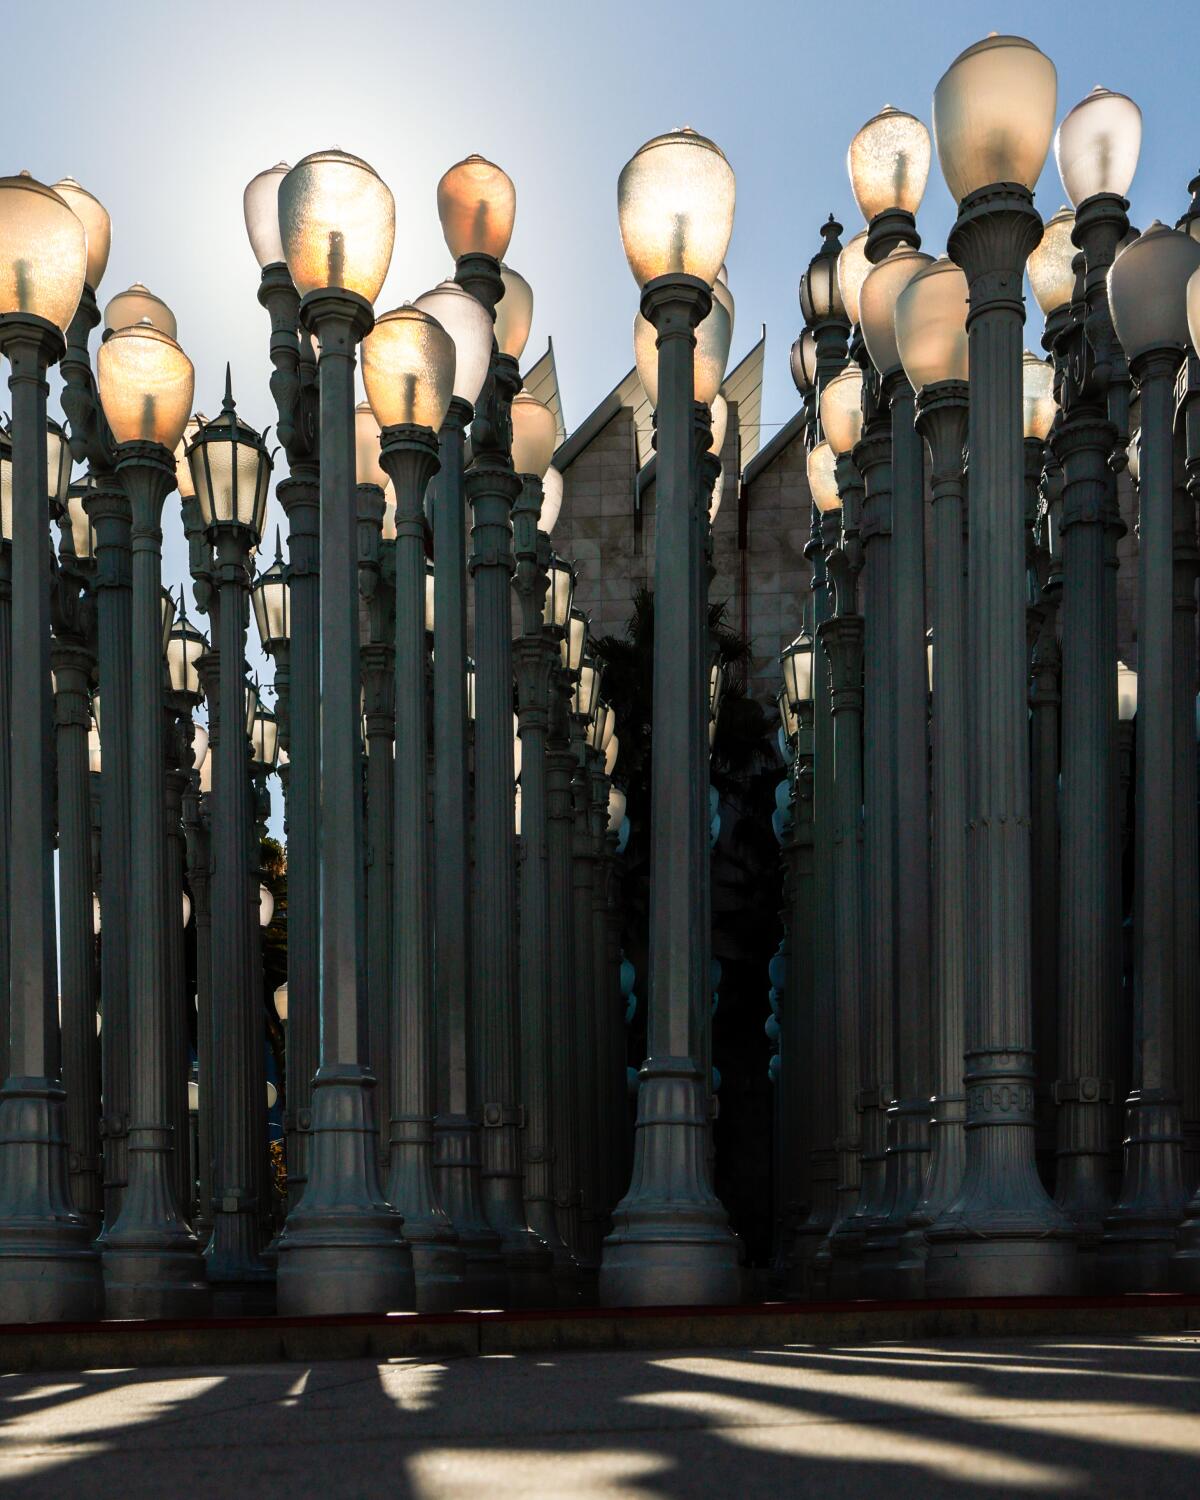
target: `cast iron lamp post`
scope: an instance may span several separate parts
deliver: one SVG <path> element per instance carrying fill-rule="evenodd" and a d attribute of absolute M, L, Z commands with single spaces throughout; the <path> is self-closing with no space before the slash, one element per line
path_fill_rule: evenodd
<path fill-rule="evenodd" d="M 132 658 L 131 771 L 139 794 L 131 799 L 131 872 L 130 977 L 131 1106 L 129 1133 L 129 1176 L 118 1217 L 104 1239 L 105 1312 L 116 1317 L 193 1316 L 207 1308 L 208 1294 L 198 1243 L 177 1205 L 171 1151 L 186 1149 L 186 1142 L 172 1140 L 169 1103 L 169 1026 L 166 989 L 166 833 L 164 817 L 163 692 L 164 625 L 161 580 L 161 517 L 163 501 L 177 483 L 174 456 L 191 408 L 194 380 L 193 366 L 173 338 L 144 321 L 116 330 L 101 346 L 98 357 L 99 394 L 116 446 L 116 475 L 125 490 L 132 512 Z"/>
<path fill-rule="evenodd" d="M 318 1061 L 320 940 L 319 836 L 320 822 L 320 650 L 319 439 L 317 415 L 317 368 L 310 334 L 299 326 L 299 296 L 286 262 L 280 230 L 279 185 L 289 168 L 282 162 L 257 175 L 245 189 L 244 209 L 248 235 L 262 272 L 258 298 L 270 315 L 271 390 L 277 409 L 277 433 L 288 459 L 289 477 L 277 485 L 277 496 L 289 520 L 287 581 L 288 599 L 286 642 L 277 634 L 277 650 L 286 654 L 287 709 L 284 741 L 289 757 L 287 785 L 289 929 L 288 946 L 290 1018 L 286 1031 L 287 1106 L 285 1121 L 289 1207 L 297 1206 L 308 1175 L 312 1081 Z M 278 683 L 283 657 L 276 656 Z"/>
<path fill-rule="evenodd" d="M 964 1162 L 963 1027 L 967 1001 L 964 932 L 964 893 L 966 880 L 967 700 L 964 455 L 968 425 L 967 283 L 962 271 L 947 258 L 940 258 L 913 276 L 896 301 L 895 336 L 908 380 L 916 394 L 918 429 L 928 443 L 931 472 L 933 558 L 932 633 L 936 648 L 932 655 L 932 865 L 933 871 L 931 1000 L 932 1004 L 930 1158 L 920 1195 L 909 1216 L 910 1231 L 903 1242 L 900 1269 L 918 1295 L 924 1281 L 925 1229 L 950 1204 L 960 1185 Z"/>
<path fill-rule="evenodd" d="M 1113 459 L 1127 444 L 1128 375 L 1109 315 L 1106 276 L 1128 226 L 1126 194 L 1136 168 L 1141 136 L 1141 113 L 1131 99 L 1098 88 L 1066 115 L 1055 137 L 1059 171 L 1076 213 L 1070 240 L 1082 251 L 1082 266 L 1066 323 L 1054 340 L 1062 418 L 1053 436 L 1054 453 L 1062 468 L 1062 696 L 1061 886 L 1058 1075 L 1053 1091 L 1058 1108 L 1056 1200 L 1081 1232 L 1081 1248 L 1094 1249 L 1109 1202 L 1119 970 L 1119 845 L 1117 832 L 1116 687 L 1116 544 L 1124 529 L 1119 515 Z"/>
<path fill-rule="evenodd" d="M 1119 1198 L 1106 1220 L 1100 1254 L 1100 1276 L 1114 1286 L 1152 1290 L 1167 1286 L 1176 1230 L 1187 1202 L 1181 1155 L 1181 1116 L 1175 1055 L 1176 1009 L 1191 997 L 1177 995 L 1175 942 L 1195 942 L 1194 934 L 1178 931 L 1175 883 L 1175 774 L 1177 697 L 1174 684 L 1174 384 L 1187 340 L 1186 283 L 1200 263 L 1200 243 L 1157 222 L 1115 259 L 1108 272 L 1108 293 L 1114 327 L 1129 363 L 1139 397 L 1139 601 L 1136 790 L 1135 1025 L 1133 1089 L 1128 1099 L 1124 1171 Z"/>
<path fill-rule="evenodd" d="M 433 986 L 436 1017 L 434 1163 L 436 1199 L 449 1217 L 466 1255 L 466 1294 L 476 1305 L 495 1306 L 506 1296 L 506 1279 L 497 1235 L 485 1218 L 481 1194 L 479 1101 L 475 1088 L 475 1001 L 472 991 L 470 900 L 471 863 L 469 825 L 465 488 L 464 483 L 464 437 L 489 369 L 494 331 L 486 307 L 454 281 L 446 281 L 416 300 L 415 306 L 435 319 L 452 338 L 456 350 L 452 394 L 439 434 L 439 468 L 426 491 L 434 551 L 433 717 Z"/>
<path fill-rule="evenodd" d="M 695 1018 L 709 995 L 709 954 L 698 945 L 693 927 L 708 854 L 703 801 L 707 796 L 707 646 L 694 604 L 698 571 L 703 569 L 703 510 L 698 506 L 693 422 L 695 329 L 711 308 L 713 283 L 724 259 L 733 223 L 734 175 L 718 147 L 689 130 L 648 141 L 623 168 L 618 189 L 620 227 L 627 256 L 642 293 L 641 310 L 658 332 L 657 480 L 652 794 L 653 856 L 648 1056 L 641 1070 L 633 1177 L 603 1248 L 599 1294 L 605 1304 L 731 1302 L 739 1288 L 736 1244 L 709 1178 L 706 1093 L 696 1068 Z"/>
<path fill-rule="evenodd" d="M 905 373 L 896 339 L 896 304 L 902 292 L 933 260 L 902 241 L 874 266 L 862 283 L 859 300 L 860 327 L 891 418 L 891 582 L 887 648 L 892 681 L 894 812 L 890 841 L 898 877 L 894 892 L 894 1099 L 888 1103 L 888 1134 L 882 1214 L 866 1221 L 861 1290 L 879 1295 L 918 1291 L 898 1269 L 900 1239 L 920 1196 L 929 1147 L 930 1083 L 930 910 L 928 737 L 925 603 L 924 488 L 923 444 L 915 426 L 914 391 Z M 876 254 L 876 244 L 868 235 L 868 255 Z"/>
<path fill-rule="evenodd" d="M 472 460 L 464 481 L 472 516 L 471 572 L 474 590 L 475 672 L 474 838 L 476 902 L 472 932 L 471 986 L 481 1122 L 482 1196 L 488 1223 L 500 1235 L 511 1304 L 543 1304 L 551 1298 L 551 1253 L 526 1222 L 522 1193 L 521 1110 L 518 1100 L 519 1026 L 516 953 L 517 889 L 512 801 L 514 781 L 511 576 L 514 570 L 511 511 L 521 487 L 512 465 L 510 406 L 521 385 L 516 358 L 496 342 L 471 426 Z M 455 282 L 480 301 L 492 321 L 506 292 L 499 264 L 510 240 L 515 216 L 515 188 L 503 170 L 479 156 L 471 156 L 450 168 L 438 184 L 438 208 L 446 243 L 456 262 Z"/>
<path fill-rule="evenodd" d="M 452 338 L 430 314 L 408 305 L 383 315 L 363 343 L 364 386 L 382 430 L 381 462 L 395 492 L 395 648 L 394 865 L 390 1015 L 390 1173 L 387 1196 L 401 1216 L 412 1253 L 418 1311 L 439 1311 L 461 1304 L 466 1259 L 449 1219 L 436 1200 L 432 1170 L 435 1100 L 432 971 L 432 917 L 427 814 L 426 573 L 427 522 L 424 509 L 425 492 L 438 463 L 438 437 L 452 397 L 456 350 Z"/>
<path fill-rule="evenodd" d="M 364 161 L 335 150 L 307 156 L 279 182 L 279 231 L 292 281 L 301 296 L 300 320 L 320 341 L 320 687 L 320 1065 L 313 1083 L 312 1130 L 306 1187 L 279 1239 L 278 1302 L 285 1313 L 371 1312 L 411 1305 L 414 1295 L 411 1258 L 396 1212 L 386 1202 L 379 1182 L 377 1131 L 372 1108 L 373 1077 L 365 1063 L 363 971 L 360 934 L 363 888 L 357 541 L 357 513 L 351 501 L 354 470 L 354 347 L 374 324 L 372 305 L 387 272 L 394 238 L 394 201 L 385 184 Z"/>
<path fill-rule="evenodd" d="M 1022 489 L 1021 343 L 1023 266 L 1043 231 L 1031 195 L 1049 146 L 1056 98 L 1056 69 L 1029 41 L 994 35 L 965 50 L 940 80 L 934 96 L 934 132 L 941 168 L 960 211 L 949 240 L 949 256 L 965 271 L 969 290 L 971 520 L 969 542 L 968 644 L 974 673 L 969 762 L 967 921 L 972 923 L 966 1039 L 966 1159 L 963 1182 L 955 1200 L 929 1228 L 926 1284 L 929 1295 L 996 1294 L 1016 1284 L 1044 1293 L 1069 1292 L 1075 1283 L 1075 1253 L 1070 1222 L 1046 1196 L 1035 1166 L 1030 953 L 1031 918 L 1023 507 L 1013 502 Z"/>
<path fill-rule="evenodd" d="M 211 825 L 213 858 L 213 921 L 217 939 L 212 951 L 212 1104 L 214 1118 L 213 1231 L 206 1253 L 209 1279 L 229 1311 L 253 1308 L 262 1301 L 271 1270 L 261 1256 L 260 1182 L 266 1165 L 257 1158 L 262 1093 L 259 1075 L 264 1039 L 257 993 L 256 940 L 247 886 L 255 860 L 253 809 L 247 739 L 241 729 L 252 730 L 255 705 L 248 709 L 244 676 L 251 551 L 261 540 L 271 462 L 261 438 L 237 417 L 228 372 L 221 416 L 199 425 L 185 456 L 207 544 L 212 548 L 214 635 L 218 663 L 218 713 L 221 729 L 215 748 Z"/>
<path fill-rule="evenodd" d="M 571 1302 L 575 1294 L 575 1267 L 559 1229 L 555 1211 L 554 1163 L 558 1145 L 554 1131 L 552 1079 L 560 1090 L 568 1080 L 552 1073 L 550 982 L 547 747 L 552 682 L 559 659 L 558 644 L 570 605 L 572 577 L 568 569 L 551 569 L 548 529 L 557 517 L 545 513 L 542 483 L 557 444 L 556 422 L 549 408 L 524 391 L 511 404 L 513 465 L 522 485 L 513 510 L 515 585 L 520 604 L 521 632 L 514 643 L 518 700 L 521 764 L 520 906 L 518 967 L 519 977 L 522 1094 L 525 1108 L 524 1199 L 528 1222 L 553 1255 L 556 1292 L 561 1302 Z"/>

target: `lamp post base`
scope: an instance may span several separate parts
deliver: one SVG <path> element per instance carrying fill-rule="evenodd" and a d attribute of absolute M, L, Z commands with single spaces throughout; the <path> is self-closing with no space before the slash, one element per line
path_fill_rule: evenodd
<path fill-rule="evenodd" d="M 549 1249 L 552 1259 L 551 1274 L 555 1292 L 556 1306 L 576 1306 L 581 1298 L 581 1284 L 580 1267 L 560 1236 L 554 1206 L 548 1199 L 527 1199 L 525 1201 L 527 1219 L 531 1230 L 542 1239 Z"/>
<path fill-rule="evenodd" d="M 650 1058 L 641 1069 L 634 1160 L 631 1187 L 613 1213 L 614 1231 L 604 1241 L 599 1277 L 599 1301 L 606 1306 L 689 1305 L 729 1305 L 741 1300 L 741 1279 L 737 1241 L 728 1226 L 726 1213 L 710 1186 L 707 1161 L 708 1125 L 705 1093 L 695 1065 L 688 1057 Z"/>
<path fill-rule="evenodd" d="M 1195 1294 L 1200 1292 L 1200 1192 L 1196 1193 L 1188 1204 L 1186 1215 L 1177 1235 L 1175 1252 L 1170 1261 L 1171 1286 L 1176 1290 Z"/>
<path fill-rule="evenodd" d="M 424 1313 L 449 1311 L 462 1306 L 467 1260 L 447 1213 L 438 1205 L 433 1190 L 430 1158 L 432 1154 L 432 1122 L 428 1117 L 403 1119 L 393 1115 L 391 1126 L 392 1169 L 388 1187 L 388 1198 L 403 1216 L 403 1234 L 411 1249 L 415 1282 L 416 1311 Z"/>
<path fill-rule="evenodd" d="M 467 1115 L 440 1115 L 434 1119 L 434 1169 L 437 1200 L 453 1225 L 464 1257 L 464 1281 L 459 1293 L 458 1307 L 499 1308 L 508 1305 L 508 1282 L 500 1248 L 500 1236 L 486 1223 L 480 1194 L 479 1125 Z"/>
<path fill-rule="evenodd" d="M 1097 1259 L 1098 1280 L 1105 1291 L 1146 1292 L 1170 1290 L 1178 1229 L 1187 1203 L 1182 1174 L 1182 1126 L 1179 1100 L 1154 1089 L 1133 1092 L 1128 1102 L 1125 1147 L 1124 1193 L 1106 1219 Z"/>
<path fill-rule="evenodd" d="M 911 1241 L 905 1243 L 910 1227 L 910 1219 L 920 1199 L 929 1148 L 928 1132 L 930 1105 L 928 1099 L 898 1100 L 889 1111 L 894 1123 L 893 1139 L 887 1150 L 887 1195 L 892 1205 L 886 1216 L 870 1224 L 861 1263 L 860 1296 L 896 1299 L 921 1296 L 923 1288 L 923 1264 Z"/>
<path fill-rule="evenodd" d="M 100 1266 L 85 1220 L 72 1208 L 68 1187 L 65 1094 L 54 1081 L 44 1078 L 10 1078 L 0 1094 L 0 1182 L 4 1183 L 4 1203 L 0 1219 L 0 1308 L 5 1322 L 85 1321 L 99 1316 L 103 1298 Z"/>
<path fill-rule="evenodd" d="M 368 1070 L 357 1064 L 323 1064 L 313 1082 L 309 1177 L 303 1200 L 288 1220 L 278 1242 L 277 1301 L 281 1316 L 343 1315 L 411 1309 L 416 1301 L 412 1255 L 403 1233 L 403 1220 L 384 1198 L 378 1177 L 376 1133 L 372 1124 L 369 1091 L 374 1082 Z"/>

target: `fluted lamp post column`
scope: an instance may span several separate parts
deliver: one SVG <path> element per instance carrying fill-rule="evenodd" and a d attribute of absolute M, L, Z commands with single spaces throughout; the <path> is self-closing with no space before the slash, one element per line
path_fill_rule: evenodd
<path fill-rule="evenodd" d="M 72 1206 L 69 1187 L 64 1093 L 60 1083 L 53 852 L 53 770 L 46 748 L 51 736 L 50 627 L 49 604 L 50 542 L 47 500 L 46 371 L 64 352 L 63 330 L 69 325 L 85 283 L 86 241 L 82 224 L 53 190 L 26 175 L 0 179 L 0 222 L 5 234 L 0 262 L 0 348 L 10 361 L 9 387 L 12 395 L 12 635 L 21 648 L 12 663 L 10 748 L 12 800 L 9 829 L 10 881 L 5 917 L 9 930 L 9 1071 L 0 1094 L 0 1175 L 6 1188 L 0 1212 L 0 1297 L 10 1320 L 54 1320 L 94 1317 L 99 1309 L 99 1278 L 88 1225 Z"/>
<path fill-rule="evenodd" d="M 372 1312 L 412 1305 L 414 1294 L 411 1256 L 397 1215 L 384 1198 L 378 1170 L 378 1130 L 373 1108 L 373 1078 L 367 1065 L 361 924 L 363 905 L 363 849 L 356 510 L 353 504 L 355 347 L 375 322 L 372 305 L 386 275 L 394 239 L 394 202 L 388 188 L 365 161 L 333 149 L 306 157 L 279 182 L 279 225 L 288 268 L 301 299 L 300 322 L 320 340 L 321 675 L 320 680 L 321 875 L 320 1064 L 314 1081 L 308 1182 L 280 1237 L 277 1285 L 279 1309 L 287 1313 Z"/>
<path fill-rule="evenodd" d="M 290 168 L 282 162 L 256 175 L 244 192 L 244 212 L 249 239 L 262 271 L 258 298 L 270 316 L 271 391 L 277 408 L 277 434 L 285 449 L 290 473 L 277 487 L 277 496 L 288 518 L 287 725 L 288 916 L 289 1021 L 286 1030 L 287 1104 L 285 1123 L 289 1207 L 297 1205 L 307 1180 L 311 1117 L 311 1090 L 318 1057 L 318 998 L 320 955 L 319 852 L 320 814 L 320 709 L 319 450 L 317 372 L 310 333 L 299 326 L 299 296 L 286 262 L 280 230 L 279 185 Z"/>
<path fill-rule="evenodd" d="M 1124 1171 L 1118 1200 L 1105 1221 L 1099 1266 L 1102 1283 L 1123 1289 L 1158 1290 L 1168 1286 L 1176 1231 L 1188 1197 L 1182 1166 L 1182 1122 L 1175 1053 L 1176 1008 L 1191 999 L 1176 992 L 1176 944 L 1196 942 L 1177 920 L 1175 881 L 1175 763 L 1177 698 L 1174 686 L 1174 387 L 1188 335 L 1186 286 L 1200 263 L 1200 242 L 1156 222 L 1114 260 L 1107 277 L 1112 318 L 1136 384 L 1140 413 L 1139 472 L 1138 636 L 1134 955 L 1135 1021 L 1133 1088 L 1127 1101 Z"/>
<path fill-rule="evenodd" d="M 965 1099 L 963 1091 L 964 1022 L 968 998 L 966 972 L 967 643 L 965 555 L 965 450 L 968 428 L 968 388 L 967 283 L 962 271 L 947 258 L 939 258 L 911 279 L 896 301 L 895 320 L 897 346 L 916 399 L 916 424 L 929 449 L 933 547 L 932 628 L 932 901 L 930 1157 L 918 1200 L 910 1212 L 899 1268 L 906 1290 L 917 1296 L 923 1291 L 926 1249 L 924 1231 L 951 1202 L 958 1190 L 963 1172 Z"/>
<path fill-rule="evenodd" d="M 248 708 L 244 675 L 251 580 L 250 552 L 261 541 L 271 463 L 260 436 L 237 417 L 228 372 L 221 416 L 200 425 L 185 455 L 206 539 L 213 552 L 220 733 L 215 747 L 212 808 L 213 898 L 212 1000 L 211 1004 L 214 1134 L 213 1233 L 206 1252 L 209 1280 L 218 1290 L 219 1306 L 232 1312 L 253 1310 L 266 1303 L 270 1270 L 262 1255 L 258 1186 L 263 1168 L 257 1153 L 262 1094 L 259 1082 L 264 1035 L 254 974 L 257 943 L 247 884 L 255 859 L 254 825 L 247 738 L 256 704 Z"/>
<path fill-rule="evenodd" d="M 174 451 L 183 434 L 192 402 L 195 372 L 175 340 L 145 320 L 112 333 L 98 354 L 98 390 L 116 445 L 116 473 L 131 503 L 133 552 L 131 775 L 138 794 L 131 798 L 131 879 L 130 970 L 131 1116 L 129 1131 L 129 1178 L 117 1221 L 108 1229 L 103 1252 L 106 1312 L 113 1317 L 193 1316 L 207 1307 L 208 1291 L 198 1244 L 177 1203 L 171 1152 L 187 1149 L 187 1142 L 172 1140 L 169 1105 L 169 1023 L 166 987 L 166 833 L 163 813 L 165 768 L 162 748 L 164 631 L 161 580 L 161 518 L 163 501 L 177 483 Z"/>
<path fill-rule="evenodd" d="M 573 581 L 569 568 L 551 567 L 549 533 L 558 515 L 548 513 L 554 499 L 543 494 L 542 480 L 550 466 L 557 440 L 555 417 L 548 407 L 524 391 L 512 402 L 513 464 L 523 486 L 513 509 L 515 580 L 521 615 L 521 631 L 514 642 L 521 758 L 520 899 L 518 969 L 519 975 L 522 1091 L 525 1110 L 524 1197 L 528 1222 L 553 1254 L 556 1296 L 566 1304 L 576 1296 L 576 1268 L 560 1232 L 555 1210 L 554 1166 L 557 1149 L 552 1089 L 567 1084 L 552 1074 L 547 742 L 553 678 L 559 661 L 558 643 L 570 609 Z M 597 1058 L 602 1069 L 606 1058 L 598 1037 Z"/>
<path fill-rule="evenodd" d="M 1081 1231 L 1081 1248 L 1094 1249 L 1109 1205 L 1119 973 L 1119 847 L 1116 835 L 1116 544 L 1122 533 L 1113 460 L 1126 446 L 1110 410 L 1118 400 L 1122 426 L 1128 399 L 1124 359 L 1109 316 L 1106 276 L 1129 225 L 1125 196 L 1137 165 L 1142 117 L 1133 100 L 1098 89 L 1067 114 L 1056 135 L 1059 170 L 1076 212 L 1071 241 L 1083 252 L 1082 274 L 1066 326 L 1055 341 L 1061 373 L 1057 391 L 1063 415 L 1052 442 L 1063 473 L 1062 542 L 1062 875 L 1057 1101 L 1058 1109 L 1056 1200 Z"/>
<path fill-rule="evenodd" d="M 452 396 L 455 362 L 454 340 L 431 315 L 407 304 L 380 317 L 362 346 L 365 389 L 381 428 L 381 462 L 395 493 L 395 707 L 393 920 L 391 926 L 389 1200 L 402 1217 L 413 1260 L 417 1309 L 441 1311 L 461 1304 L 466 1258 L 448 1217 L 437 1202 L 433 1178 L 433 1124 L 435 1101 L 432 971 L 432 920 L 427 813 L 426 576 L 427 522 L 423 505 L 427 486 L 438 465 L 438 436 Z"/>
<path fill-rule="evenodd" d="M 708 652 L 692 602 L 697 572 L 704 564 L 693 508 L 698 502 L 693 424 L 695 328 L 710 310 L 713 284 L 724 259 L 733 223 L 735 177 L 714 143 L 685 129 L 650 141 L 624 166 L 618 188 L 619 219 L 626 255 L 642 293 L 641 310 L 658 331 L 658 450 L 652 775 L 651 955 L 647 1058 L 641 1072 L 632 1181 L 613 1215 L 613 1230 L 603 1245 L 599 1294 L 603 1303 L 731 1303 L 740 1291 L 736 1244 L 710 1179 L 705 1091 L 697 1070 L 695 1018 L 709 991 L 709 956 L 695 940 L 698 871 L 709 855 L 697 800 L 707 797 L 708 711 L 706 687 Z"/>
<path fill-rule="evenodd" d="M 968 282 L 970 505 L 968 639 L 974 686 L 969 755 L 967 920 L 971 923 L 966 1044 L 966 1162 L 962 1186 L 954 1201 L 928 1230 L 927 1289 L 930 1295 L 999 1294 L 1015 1285 L 1046 1294 L 1069 1292 L 1077 1281 L 1072 1226 L 1042 1188 L 1035 1165 L 1030 946 L 1031 910 L 1024 528 L 1021 381 L 1024 263 L 1043 231 L 1031 197 L 1052 137 L 1057 77 L 1052 63 L 1024 38 L 992 36 L 965 50 L 940 81 L 934 97 L 934 133 L 942 169 L 960 212 L 949 239 L 949 256 L 964 270 Z"/>
<path fill-rule="evenodd" d="M 434 550 L 433 721 L 433 971 L 435 1030 L 434 1178 L 437 1201 L 448 1215 L 467 1258 L 465 1296 L 476 1306 L 495 1306 L 505 1298 L 507 1283 L 497 1234 L 487 1222 L 481 1197 L 479 1100 L 475 1092 L 474 1002 L 471 989 L 469 794 L 468 782 L 466 506 L 464 488 L 464 437 L 490 365 L 494 326 L 486 308 L 454 281 L 444 281 L 413 304 L 437 320 L 455 343 L 453 391 L 439 434 L 439 468 L 425 492 Z"/>

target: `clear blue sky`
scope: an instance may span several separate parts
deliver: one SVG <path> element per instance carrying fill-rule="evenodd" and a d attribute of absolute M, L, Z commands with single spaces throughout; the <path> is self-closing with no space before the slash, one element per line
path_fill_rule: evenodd
<path fill-rule="evenodd" d="M 1096 83 L 1129 93 L 1144 109 L 1144 148 L 1132 192 L 1134 223 L 1178 217 L 1200 158 L 1194 111 L 1197 13 L 1193 2 L 1093 0 L 1093 4 L 864 0 L 847 3 L 667 4 L 621 0 L 429 5 L 340 3 L 52 3 L 9 5 L 5 23 L 4 172 L 27 168 L 46 182 L 71 173 L 102 199 L 113 217 L 113 250 L 100 301 L 139 278 L 170 302 L 197 372 L 197 407 L 216 410 L 227 358 L 243 414 L 261 426 L 275 419 L 268 389 L 267 318 L 255 299 L 259 275 L 243 229 L 242 187 L 260 168 L 334 143 L 368 158 L 397 197 L 397 245 L 380 309 L 416 295 L 448 272 L 435 207 L 435 184 L 447 165 L 476 149 L 503 164 L 518 187 L 517 224 L 508 259 L 528 277 L 536 294 L 531 359 L 553 335 L 568 427 L 578 424 L 632 364 L 631 326 L 638 299 L 620 247 L 615 208 L 617 173 L 645 138 L 690 123 L 720 143 L 737 172 L 738 206 L 728 269 L 737 307 L 734 361 L 768 325 L 763 418 L 771 431 L 797 408 L 786 355 L 799 323 L 796 285 L 830 210 L 853 232 L 859 226 L 843 163 L 850 135 L 887 102 L 929 119 L 933 85 L 959 51 L 992 29 L 1032 38 L 1058 65 L 1060 116 Z M 926 249 L 939 253 L 954 212 L 935 162 L 920 222 Z M 168 503 L 168 580 L 183 577 L 185 554 L 174 496 Z M 1037 197 L 1046 218 L 1063 201 L 1052 154 Z"/>

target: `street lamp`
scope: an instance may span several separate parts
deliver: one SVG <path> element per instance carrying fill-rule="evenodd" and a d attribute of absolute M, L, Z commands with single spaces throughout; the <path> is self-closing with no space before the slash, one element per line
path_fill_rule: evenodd
<path fill-rule="evenodd" d="M 368 163 L 336 149 L 308 155 L 280 180 L 279 233 L 293 283 L 301 298 L 300 321 L 320 344 L 320 642 L 321 892 L 320 1065 L 314 1081 L 309 1169 L 304 1195 L 291 1212 L 280 1238 L 277 1288 L 280 1310 L 295 1313 L 367 1312 L 407 1306 L 414 1296 L 410 1253 L 378 1180 L 377 1130 L 371 1105 L 372 1076 L 365 1062 L 359 925 L 363 902 L 363 857 L 356 509 L 349 501 L 354 473 L 354 348 L 375 322 L 372 306 L 390 264 L 395 230 L 394 199 Z"/>
<path fill-rule="evenodd" d="M 1140 416 L 1138 595 L 1139 599 L 1136 800 L 1136 844 L 1141 887 L 1135 915 L 1134 978 L 1137 1026 L 1133 1088 L 1128 1099 L 1124 1174 L 1118 1200 L 1106 1220 L 1100 1258 L 1111 1284 L 1155 1290 L 1167 1286 L 1175 1235 L 1186 1201 L 1180 1146 L 1181 1116 L 1175 1054 L 1176 1010 L 1192 998 L 1177 993 L 1176 942 L 1188 941 L 1176 930 L 1175 757 L 1180 739 L 1174 683 L 1173 608 L 1173 422 L 1175 378 L 1188 341 L 1187 284 L 1200 265 L 1200 242 L 1157 221 L 1114 259 L 1108 273 L 1108 296 L 1113 322 L 1137 388 Z"/>
<path fill-rule="evenodd" d="M 915 217 L 925 192 L 931 157 L 929 134 L 924 124 L 914 116 L 888 105 L 853 136 L 847 154 L 847 168 L 856 202 L 868 226 L 864 250 L 871 261 L 882 259 L 899 241 L 914 241 Z"/>
<path fill-rule="evenodd" d="M 395 685 L 394 846 L 391 1022 L 390 1050 L 389 1199 L 403 1218 L 405 1237 L 411 1244 L 418 1310 L 444 1310 L 457 1304 L 463 1291 L 465 1257 L 447 1215 L 438 1204 L 432 1177 L 435 1095 L 428 824 L 427 820 L 426 559 L 427 524 L 424 507 L 426 489 L 438 465 L 438 438 L 452 398 L 455 366 L 454 340 L 430 314 L 408 304 L 381 316 L 363 344 L 363 379 L 370 405 L 382 430 L 381 462 L 395 492 Z"/>
<path fill-rule="evenodd" d="M 163 501 L 176 483 L 174 453 L 193 403 L 193 365 L 173 338 L 145 320 L 114 331 L 99 348 L 97 376 L 104 414 L 115 442 L 116 472 L 131 505 L 133 543 L 131 773 L 139 794 L 131 799 L 131 848 L 130 997 L 130 1032 L 139 1042 L 132 1050 L 129 1178 L 117 1220 L 108 1230 L 103 1255 L 106 1312 L 118 1317 L 193 1316 L 207 1307 L 208 1293 L 196 1238 L 175 1207 L 170 1152 L 185 1149 L 182 1141 L 171 1142 L 168 999 L 163 988 L 167 957 L 165 771 L 162 749 L 163 619 L 160 525 Z"/>
<path fill-rule="evenodd" d="M 963 920 L 972 922 L 970 991 L 979 998 L 968 1014 L 966 1035 L 967 1155 L 962 1191 L 930 1228 L 926 1283 L 929 1295 L 998 1294 L 1017 1277 L 1032 1290 L 1067 1293 L 1076 1281 L 1071 1224 L 1050 1201 L 1037 1176 L 1034 1157 L 1032 1022 L 1030 996 L 1030 878 L 1027 671 L 1024 610 L 1025 552 L 1022 509 L 1012 498 L 1021 492 L 1023 468 L 1020 375 L 1022 336 L 1021 269 L 1043 231 L 1031 197 L 1052 137 L 1057 86 L 1054 65 L 1022 37 L 991 36 L 965 50 L 940 80 L 934 95 L 934 135 L 942 171 L 960 212 L 949 239 L 949 255 L 965 272 L 969 290 L 971 510 L 968 607 L 974 689 L 970 757 L 974 772 L 968 794 L 968 881 L 974 897 Z"/>

